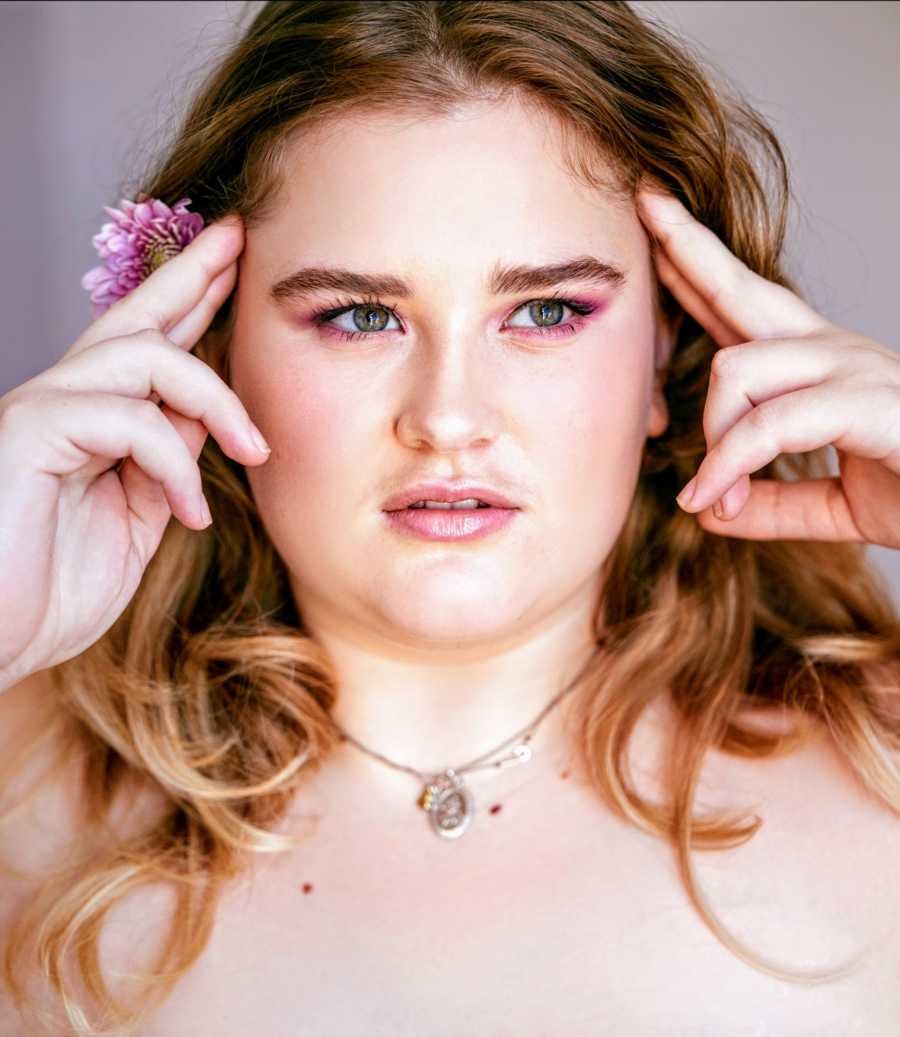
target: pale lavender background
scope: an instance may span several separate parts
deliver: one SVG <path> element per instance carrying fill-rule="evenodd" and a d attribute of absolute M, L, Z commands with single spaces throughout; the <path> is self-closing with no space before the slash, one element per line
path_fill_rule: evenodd
<path fill-rule="evenodd" d="M 80 286 L 81 275 L 98 261 L 90 240 L 106 218 L 101 209 L 132 190 L 143 158 L 161 144 L 198 74 L 239 29 L 244 5 L 232 2 L 29 2 L 0 4 L 0 87 L 2 127 L 0 190 L 3 201 L 0 366 L 0 395 L 53 363 L 89 322 L 88 296 Z M 900 3 L 726 2 L 643 2 L 635 6 L 680 30 L 718 71 L 742 89 L 775 126 L 791 163 L 800 210 L 793 213 L 789 251 L 790 270 L 809 299 L 830 319 L 900 350 L 896 308 L 900 281 L 900 142 L 896 114 L 900 96 Z M 900 604 L 900 552 L 871 547 L 872 558 L 886 574 Z"/>

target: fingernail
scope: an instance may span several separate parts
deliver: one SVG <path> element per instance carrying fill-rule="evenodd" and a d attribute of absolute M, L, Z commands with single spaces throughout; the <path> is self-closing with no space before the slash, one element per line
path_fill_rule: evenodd
<path fill-rule="evenodd" d="M 200 517 L 205 529 L 207 527 L 212 523 L 212 519 L 209 507 L 205 497 L 202 497 L 199 510 Z"/>
<path fill-rule="evenodd" d="M 251 421 L 249 424 L 250 433 L 254 443 L 258 449 L 265 453 L 270 453 L 271 449 L 259 429 Z"/>
<path fill-rule="evenodd" d="M 695 492 L 697 484 L 697 475 L 686 485 L 676 499 L 677 503 L 683 508 L 690 504 Z"/>
<path fill-rule="evenodd" d="M 740 507 L 740 496 L 741 492 L 740 487 L 741 480 L 739 480 L 727 490 L 716 503 L 713 508 L 713 512 L 716 518 L 723 521 L 729 521 L 738 514 Z"/>

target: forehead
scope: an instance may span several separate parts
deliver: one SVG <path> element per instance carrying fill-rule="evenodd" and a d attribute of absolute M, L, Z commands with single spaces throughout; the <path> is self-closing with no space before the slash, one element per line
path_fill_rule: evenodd
<path fill-rule="evenodd" d="M 511 101 L 467 106 L 447 115 L 349 114 L 297 135 L 283 151 L 279 188 L 268 216 L 252 233 L 273 259 L 331 261 L 350 259 L 378 270 L 404 263 L 411 268 L 438 257 L 461 256 L 525 263 L 544 263 L 597 253 L 623 266 L 639 245 L 640 227 L 631 201 L 615 191 L 589 186 L 574 175 L 567 164 L 567 135 L 556 120 L 532 108 Z M 321 254 L 314 256 L 297 254 L 305 248 Z M 598 154 L 595 165 L 602 171 L 605 165 Z M 613 170 L 606 164 L 610 184 L 614 179 Z"/>

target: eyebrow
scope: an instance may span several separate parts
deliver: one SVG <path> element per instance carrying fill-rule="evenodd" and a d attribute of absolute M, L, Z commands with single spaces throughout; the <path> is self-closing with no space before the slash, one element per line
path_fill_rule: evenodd
<path fill-rule="evenodd" d="M 541 265 L 495 265 L 488 278 L 489 290 L 494 294 L 522 293 L 553 288 L 562 283 L 578 281 L 600 287 L 620 288 L 626 281 L 625 273 L 613 264 L 589 255 L 584 255 L 561 262 Z M 383 295 L 406 298 L 414 294 L 408 282 L 389 274 L 370 274 L 339 268 L 313 266 L 300 269 L 272 285 L 270 295 L 277 302 L 292 301 L 321 290 L 340 291 L 356 294 Z"/>

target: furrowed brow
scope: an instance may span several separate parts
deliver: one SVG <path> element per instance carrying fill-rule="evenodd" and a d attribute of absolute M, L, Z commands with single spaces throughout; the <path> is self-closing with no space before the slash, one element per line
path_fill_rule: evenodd
<path fill-rule="evenodd" d="M 620 288 L 626 281 L 625 273 L 613 264 L 587 255 L 556 263 L 540 265 L 495 265 L 488 280 L 489 290 L 496 295 L 520 293 L 550 289 L 564 283 L 575 282 L 587 283 L 597 287 Z M 369 274 L 341 268 L 323 267 L 304 267 L 275 283 L 270 290 L 271 297 L 277 302 L 293 301 L 319 291 L 339 291 L 357 295 L 389 296 L 407 299 L 414 294 L 412 287 L 403 279 L 387 274 Z"/>

